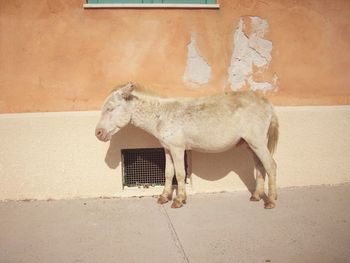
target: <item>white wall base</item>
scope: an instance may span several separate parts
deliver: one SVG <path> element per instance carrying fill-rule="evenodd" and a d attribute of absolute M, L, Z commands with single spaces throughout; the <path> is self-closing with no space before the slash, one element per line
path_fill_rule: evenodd
<path fill-rule="evenodd" d="M 136 148 L 161 147 L 156 139 L 139 129 L 129 126 L 114 136 L 110 143 L 102 143 L 95 138 L 94 129 L 100 112 L 66 112 L 56 113 L 0 114 L 0 200 L 45 199 L 61 199 L 83 197 L 107 197 L 149 195 L 161 194 L 162 189 L 158 187 L 145 189 L 122 189 L 120 150 L 124 148 Z M 338 107 L 277 107 L 280 124 L 280 140 L 275 157 L 278 165 L 278 173 L 277 182 L 279 187 L 331 184 L 350 182 L 350 106 Z M 192 152 L 192 174 L 189 180 L 188 188 L 189 192 L 209 192 L 254 189 L 253 163 L 250 152 L 242 145 L 232 150 L 218 154 L 205 154 Z"/>

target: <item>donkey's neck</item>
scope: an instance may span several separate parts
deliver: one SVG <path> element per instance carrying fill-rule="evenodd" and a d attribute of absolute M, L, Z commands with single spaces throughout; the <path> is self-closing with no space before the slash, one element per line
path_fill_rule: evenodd
<path fill-rule="evenodd" d="M 161 113 L 160 108 L 160 103 L 155 99 L 157 98 L 151 99 L 149 99 L 145 100 L 141 98 L 134 98 L 132 104 L 133 102 L 133 113 L 131 117 L 131 123 L 137 127 L 138 127 L 154 135 L 155 136 L 157 136 L 157 127 L 159 123 L 160 113 Z"/>

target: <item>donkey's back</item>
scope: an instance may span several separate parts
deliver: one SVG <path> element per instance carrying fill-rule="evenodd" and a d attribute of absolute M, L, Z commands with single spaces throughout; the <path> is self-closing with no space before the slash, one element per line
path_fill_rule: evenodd
<path fill-rule="evenodd" d="M 169 130 L 176 134 L 177 142 L 180 143 L 180 138 L 187 149 L 193 149 L 208 152 L 218 152 L 226 150 L 236 144 L 241 138 L 245 139 L 249 139 L 250 137 L 266 139 L 271 120 L 273 119 L 274 113 L 272 105 L 265 99 L 252 92 L 237 92 L 209 97 L 205 97 L 197 99 L 179 100 L 174 104 L 169 103 L 166 111 L 167 113 L 160 126 L 159 133 L 169 133 Z"/>

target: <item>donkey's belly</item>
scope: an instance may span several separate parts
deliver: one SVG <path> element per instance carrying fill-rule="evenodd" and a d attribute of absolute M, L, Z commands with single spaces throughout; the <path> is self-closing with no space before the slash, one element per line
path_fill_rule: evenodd
<path fill-rule="evenodd" d="M 239 136 L 227 136 L 220 134 L 216 134 L 214 133 L 207 136 L 202 136 L 202 138 L 188 138 L 186 146 L 187 149 L 191 149 L 196 151 L 205 152 L 210 152 L 214 153 L 226 151 L 234 146 L 240 141 L 241 137 Z"/>

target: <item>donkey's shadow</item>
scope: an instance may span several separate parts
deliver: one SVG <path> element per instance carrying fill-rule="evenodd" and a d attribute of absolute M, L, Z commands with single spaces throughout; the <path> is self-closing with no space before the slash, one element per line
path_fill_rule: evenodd
<path fill-rule="evenodd" d="M 252 153 L 248 146 L 244 143 L 242 143 L 237 146 L 225 152 L 219 153 L 203 153 L 192 151 L 190 155 L 191 160 L 190 161 L 189 174 L 193 173 L 197 176 L 208 181 L 215 181 L 223 178 L 229 174 L 232 171 L 236 173 L 249 191 L 252 192 L 255 190 L 254 161 Z M 110 169 L 115 169 L 120 165 L 121 159 L 121 149 L 144 148 L 150 148 L 161 147 L 157 139 L 151 135 L 136 127 L 128 125 L 112 137 L 110 144 L 105 157 L 105 162 Z"/>
<path fill-rule="evenodd" d="M 249 148 L 247 144 L 243 143 L 227 151 L 220 153 L 206 153 L 192 152 L 192 172 L 197 176 L 203 179 L 210 181 L 215 181 L 221 179 L 226 176 L 232 171 L 239 176 L 240 179 L 251 193 L 255 190 L 255 182 L 254 169 L 255 165 L 252 151 Z"/>
<path fill-rule="evenodd" d="M 152 148 L 161 147 L 157 139 L 153 136 L 138 128 L 131 125 L 127 125 L 126 127 L 120 130 L 117 134 L 113 135 L 112 140 L 111 138 L 110 144 L 105 157 L 105 162 L 109 168 L 113 169 L 117 168 L 121 161 L 121 149 L 146 148 Z"/>

